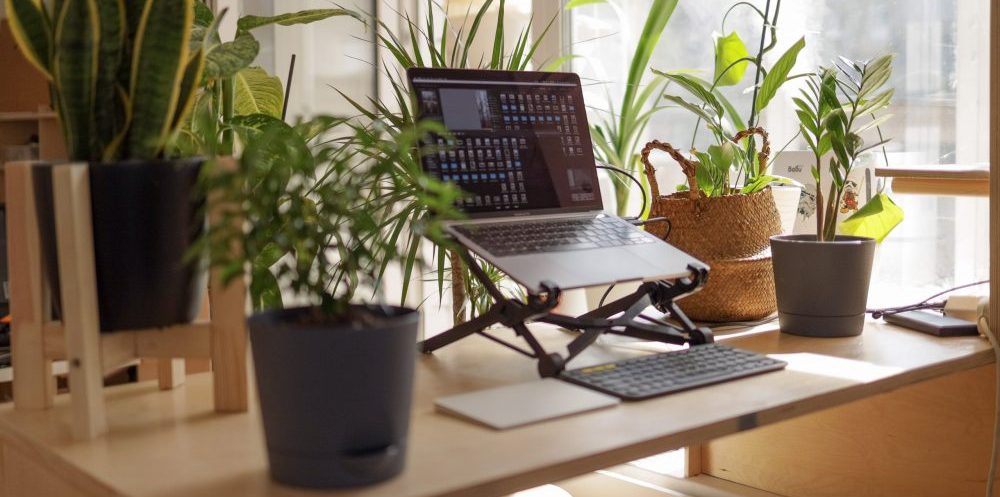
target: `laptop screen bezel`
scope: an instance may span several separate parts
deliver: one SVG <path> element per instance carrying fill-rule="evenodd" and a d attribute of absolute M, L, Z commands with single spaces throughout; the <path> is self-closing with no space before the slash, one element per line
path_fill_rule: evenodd
<path fill-rule="evenodd" d="M 575 85 L 582 102 L 583 99 L 580 77 L 574 73 L 527 71 L 507 71 L 472 69 L 428 68 L 408 68 L 407 73 L 412 108 L 418 120 L 420 107 L 415 90 L 414 81 L 420 79 L 431 79 L 445 81 L 466 81 L 471 80 L 494 81 L 498 83 L 540 83 L 555 82 Z M 531 216 L 536 215 L 583 213 L 603 211 L 603 198 L 599 187 L 595 189 L 596 197 L 592 205 L 516 210 L 503 210 L 488 212 L 463 212 L 470 219 Z M 586 130 L 586 146 L 580 160 L 588 162 L 597 174 L 596 162 L 594 157 L 586 112 L 582 112 L 582 129 Z M 426 167 L 421 156 L 420 165 L 426 171 Z"/>

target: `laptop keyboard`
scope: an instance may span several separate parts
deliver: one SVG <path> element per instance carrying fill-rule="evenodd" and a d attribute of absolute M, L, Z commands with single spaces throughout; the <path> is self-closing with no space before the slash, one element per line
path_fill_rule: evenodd
<path fill-rule="evenodd" d="M 657 241 L 656 237 L 631 225 L 627 222 L 618 218 L 604 216 L 600 217 L 523 222 L 508 222 L 459 226 L 455 229 L 496 256 L 505 256 L 547 252 L 557 252 L 643 244 Z"/>

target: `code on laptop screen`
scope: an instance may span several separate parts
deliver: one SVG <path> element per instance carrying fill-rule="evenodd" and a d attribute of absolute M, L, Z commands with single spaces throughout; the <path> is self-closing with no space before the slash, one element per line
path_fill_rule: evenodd
<path fill-rule="evenodd" d="M 462 188 L 466 193 L 459 206 L 467 213 L 492 213 L 508 211 L 542 211 L 554 209 L 601 209 L 601 200 L 579 79 L 573 74 L 435 69 L 423 69 L 410 71 L 410 79 L 420 118 L 442 121 L 451 134 L 450 138 L 433 137 L 421 157 L 425 171 Z"/>

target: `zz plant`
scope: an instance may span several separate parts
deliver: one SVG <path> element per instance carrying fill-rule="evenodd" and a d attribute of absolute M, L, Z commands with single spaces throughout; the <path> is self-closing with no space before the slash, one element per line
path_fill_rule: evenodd
<path fill-rule="evenodd" d="M 878 127 L 892 115 L 883 113 L 891 102 L 894 90 L 887 86 L 892 70 L 892 55 L 884 55 L 869 61 L 854 61 L 842 58 L 835 67 L 823 68 L 809 76 L 806 86 L 794 100 L 800 125 L 800 131 L 815 159 L 812 174 L 816 183 L 817 231 L 819 241 L 834 241 L 838 231 L 870 236 L 880 241 L 901 221 L 901 211 L 881 192 L 844 223 L 838 226 L 838 212 L 849 177 L 861 155 L 888 142 Z M 831 181 L 825 196 L 822 190 L 824 174 L 829 174 Z M 876 131 L 877 139 L 866 141 L 864 136 Z"/>
<path fill-rule="evenodd" d="M 38 0 L 4 0 L 14 37 L 29 61 L 49 80 L 53 104 L 59 113 L 70 159 L 94 162 L 111 162 L 127 159 L 149 160 L 160 157 L 190 109 L 204 70 L 206 57 L 203 49 L 190 46 L 195 16 L 195 0 L 58 0 L 44 3 Z"/>

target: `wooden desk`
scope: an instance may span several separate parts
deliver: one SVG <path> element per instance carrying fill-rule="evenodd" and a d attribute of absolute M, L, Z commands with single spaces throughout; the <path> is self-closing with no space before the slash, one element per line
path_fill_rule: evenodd
<path fill-rule="evenodd" d="M 481 338 L 472 337 L 419 360 L 409 459 L 406 471 L 395 480 L 342 495 L 409 497 L 476 495 L 500 495 L 577 475 L 676 448 L 701 444 L 717 438 L 862 399 L 924 381 L 992 363 L 995 358 L 986 341 L 975 337 L 939 339 L 886 325 L 871 324 L 859 338 L 813 339 L 783 335 L 771 329 L 725 338 L 726 343 L 771 354 L 778 354 L 791 365 L 784 371 L 502 432 L 480 427 L 432 411 L 435 397 L 535 378 L 534 365 L 521 356 Z M 37 412 L 0 408 L 0 442 L 3 446 L 0 496 L 183 496 L 190 497 L 323 495 L 274 485 L 268 478 L 256 401 L 251 400 L 251 413 L 222 415 L 212 412 L 210 377 L 195 374 L 182 389 L 160 392 L 154 382 L 110 388 L 107 392 L 110 435 L 92 442 L 72 443 L 66 398 L 59 398 L 55 409 Z M 578 365 L 640 352 L 597 346 Z M 552 329 L 541 333 L 550 346 L 568 341 L 566 335 Z"/>

